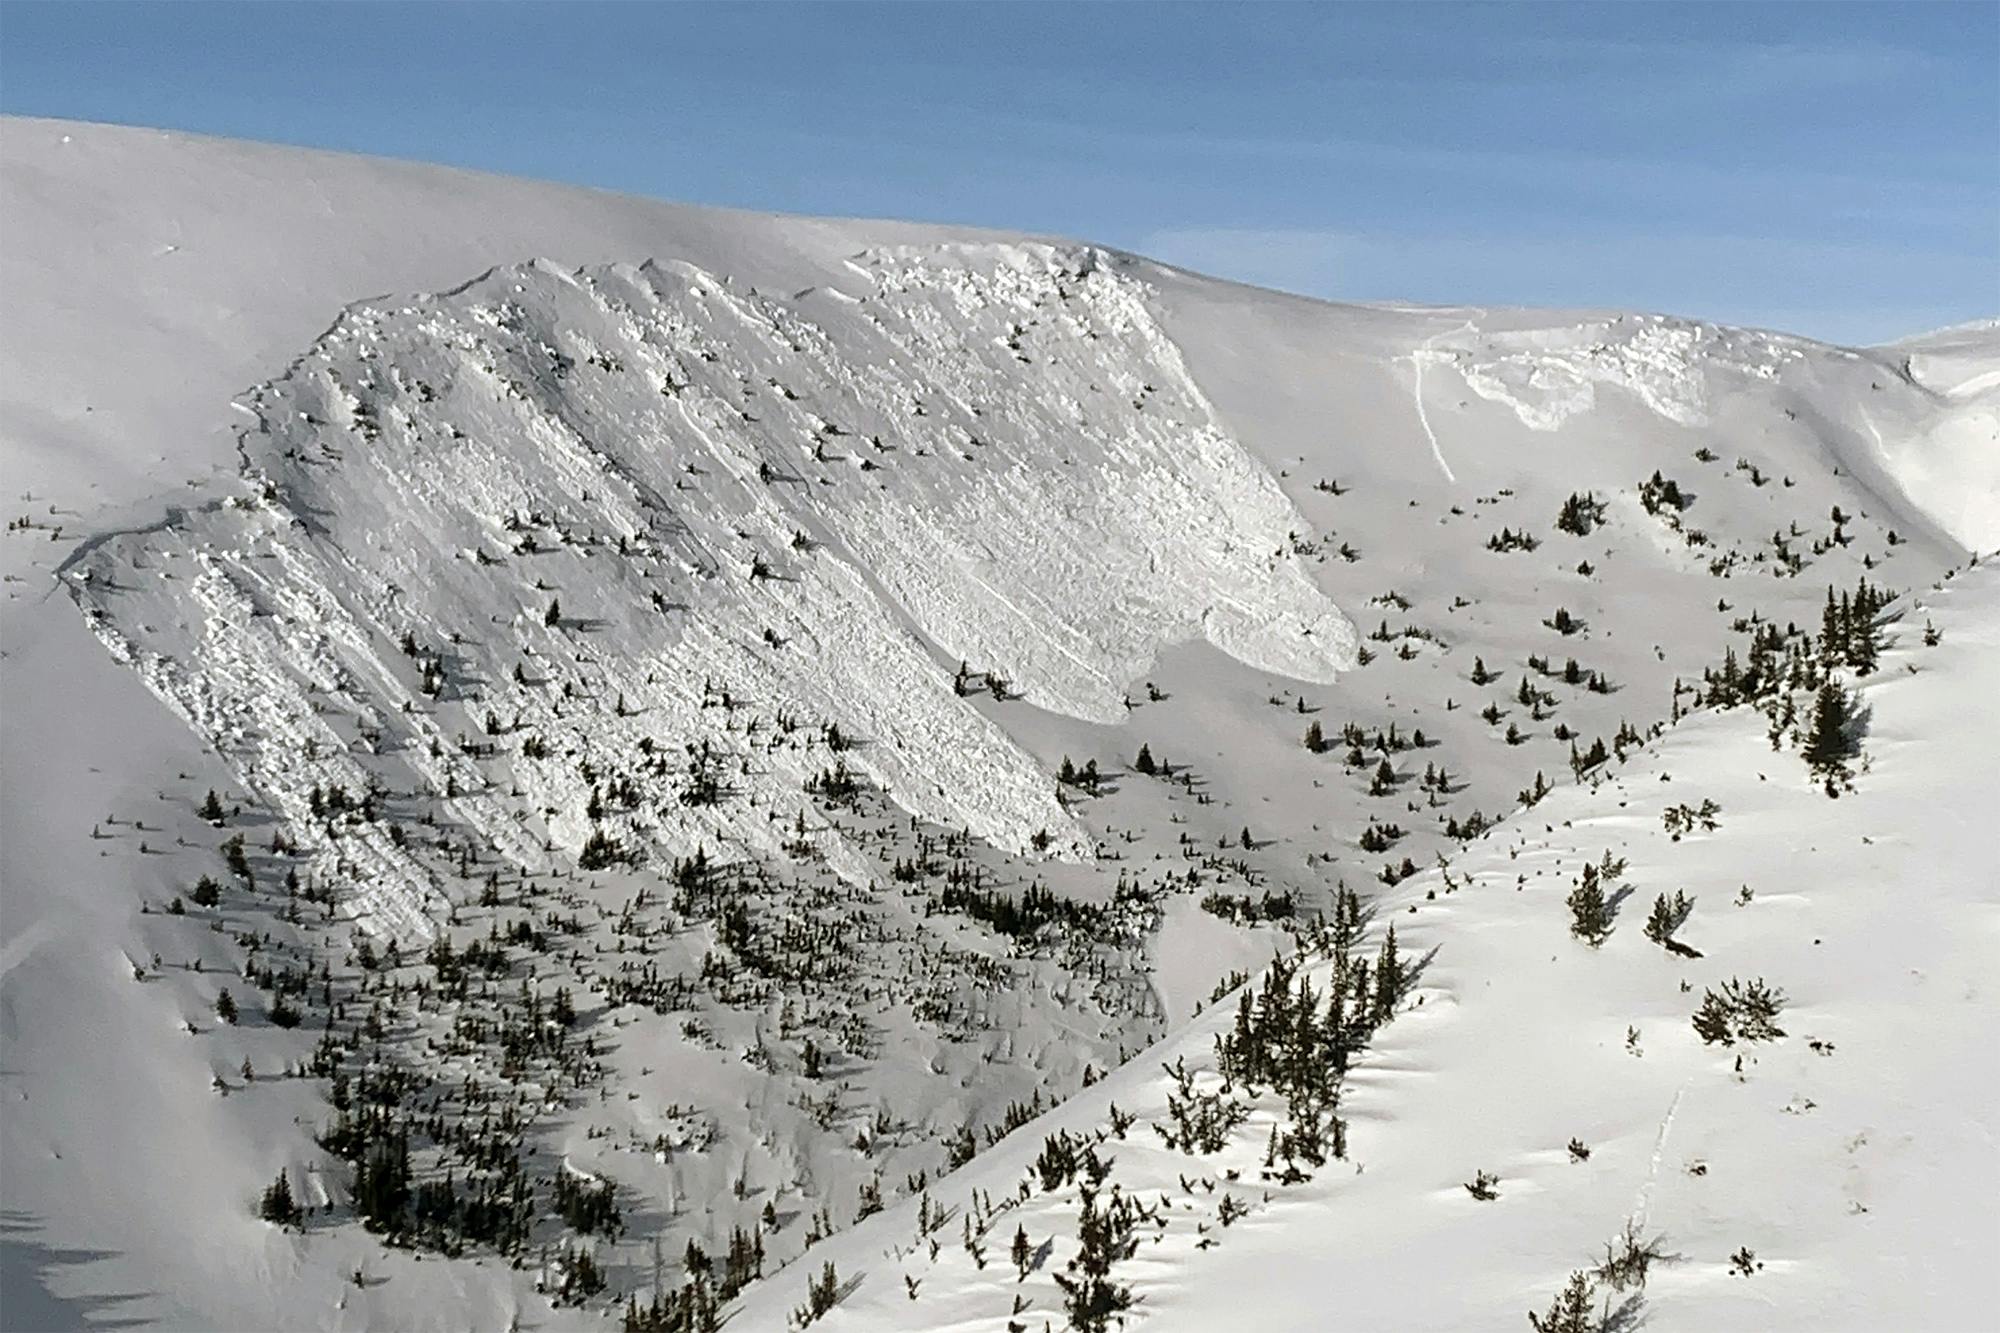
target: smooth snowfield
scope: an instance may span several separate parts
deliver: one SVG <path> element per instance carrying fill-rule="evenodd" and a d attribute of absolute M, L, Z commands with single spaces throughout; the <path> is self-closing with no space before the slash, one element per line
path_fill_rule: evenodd
<path fill-rule="evenodd" d="M 1512 1326 L 1636 1210 L 1691 1262 L 1658 1272 L 1648 1307 L 1663 1327 L 1878 1327 L 1906 1267 L 1938 1328 L 1965 1314 L 1994 1102 L 1967 1024 L 1992 1021 L 1992 882 L 1976 875 L 1995 722 L 1990 701 L 1991 578 L 1982 570 L 1933 600 L 1946 640 L 1888 669 L 1860 795 L 1827 802 L 1740 717 L 1686 723 L 1596 793 L 1563 792 L 1461 852 L 1445 821 L 1504 815 L 1538 772 L 1567 781 L 1568 743 L 1666 719 L 1672 682 L 1715 662 L 1740 616 L 1813 623 L 1830 584 L 1922 588 L 2000 535 L 1986 340 L 1952 341 L 1950 366 L 1647 315 L 1342 307 L 1246 289 L 1083 246 L 901 224 L 756 217 L 367 159 L 98 126 L 0 120 L 0 447 L 10 502 L 0 619 L 0 1195 L 0 1326 L 361 1329 L 606 1326 L 604 1302 L 650 1294 L 655 1260 L 779 1210 L 766 1273 L 731 1327 L 779 1329 L 824 1257 L 862 1282 L 828 1327 L 1005 1327 L 1010 1219 L 982 1272 L 948 1234 L 936 1269 L 883 1254 L 914 1239 L 905 1181 L 1018 1101 L 1074 1098 L 1048 1123 L 1101 1124 L 1109 1100 L 1142 1112 L 1120 1166 L 1161 1189 L 1177 1175 L 1147 1125 L 1158 1051 L 1080 1084 L 1161 1037 L 1196 1060 L 1224 1011 L 1190 1012 L 1286 938 L 1203 909 L 1205 894 L 1292 893 L 1308 911 L 1404 857 L 1486 865 L 1480 884 L 1430 903 L 1431 875 L 1387 889 L 1378 916 L 1438 952 L 1415 1009 L 1385 1031 L 1351 1086 L 1356 1161 L 1275 1197 L 1199 1251 L 1191 1222 L 1136 1261 L 1142 1321 L 1172 1328 L 1234 1327 L 1247 1289 L 1272 1328 L 1311 1326 L 1335 1287 L 1384 1326 Z M 601 1250 L 611 1289 L 587 1310 L 551 1310 L 536 1264 L 386 1252 L 345 1211 L 349 1169 L 312 1140 L 330 1114 L 323 1080 L 281 1078 L 318 1032 L 214 1022 L 219 986 L 250 999 L 241 936 L 288 930 L 246 902 L 169 917 L 231 831 L 301 840 L 295 866 L 342 889 L 310 945 L 345 980 L 354 939 L 432 939 L 492 872 L 593 923 L 545 980 L 574 986 L 609 1073 L 535 1126 L 535 1170 L 599 1172 L 619 1185 L 631 1229 Z M 804 901 L 838 903 L 857 979 L 805 1007 L 869 1030 L 827 1083 L 799 1077 L 786 1003 L 659 1014 L 592 995 L 590 961 L 626 947 L 601 924 L 694 845 L 780 866 L 779 925 Z M 1137 890 L 1118 939 L 1094 949 L 1022 949 L 891 877 L 919 823 L 930 837 L 969 827 L 983 872 L 1102 905 Z M 1684 970 L 1638 935 L 1639 897 L 1601 954 L 1567 939 L 1556 869 L 1624 838 L 1642 895 L 1684 881 L 1704 962 Z M 1793 995 L 1792 1036 L 1731 1083 L 1727 1059 L 1693 1045 L 1677 983 L 1759 970 Z M 640 779 L 639 741 L 675 758 L 703 740 L 728 752 L 734 804 L 588 812 L 604 775 Z M 312 785 L 389 784 L 408 844 L 375 827 L 327 848 L 305 814 Z M 1300 745 L 1307 723 L 1427 733 L 1383 795 L 1343 755 Z M 834 761 L 827 724 L 860 742 L 846 760 L 888 791 L 865 815 L 827 816 L 802 788 Z M 1047 1125 L 1018 1130 L 942 1186 L 1010 1192 Z M 297 1234 L 255 1220 L 256 1195 L 280 1168 L 325 1215 Z M 1723 831 L 1668 846 L 1657 805 L 1708 794 L 1725 805 Z M 578 846 L 606 822 L 645 864 L 582 875 Z M 719 933 L 697 921 L 648 949 L 693 976 Z M 798 1256 L 815 1209 L 845 1229 L 872 1177 L 891 1208 Z M 1034 1229 L 1066 1254 L 1075 1203 L 1050 1196 Z M 427 695 L 402 633 L 446 660 L 447 689 Z M 1060 761 L 1102 765 L 1103 793 L 1056 792 Z M 1550 527 L 1574 493 L 1603 502 L 1587 536 Z M 888 1148 L 852 1147 L 881 1106 L 908 1120 Z M 1186 788 L 1130 771 L 1141 743 L 1190 777 Z M 1364 828 L 1396 820 L 1408 831 L 1387 856 L 1357 849 Z M 1684 512 L 1640 501 L 1656 469 L 1684 488 Z M 883 998 L 918 979 L 940 1021 Z M 1502 1198 L 1476 1205 L 1456 1184 L 1486 1167 Z M 1738 1244 L 1767 1262 L 1747 1280 L 1719 1271 Z M 826 1125 L 804 1102 L 838 1084 L 848 1102 Z M 226 830 L 194 815 L 209 787 L 232 808 Z M 1561 1149 L 1572 1133 L 1600 1147 L 1573 1169 Z M 1029 1324 L 1057 1315 L 1044 1271 Z M 1452 780 L 1420 793 L 1427 759 Z"/>

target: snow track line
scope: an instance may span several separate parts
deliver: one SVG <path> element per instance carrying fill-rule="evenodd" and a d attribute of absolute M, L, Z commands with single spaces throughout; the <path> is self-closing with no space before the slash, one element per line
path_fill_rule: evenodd
<path fill-rule="evenodd" d="M 1414 368 L 1413 399 L 1419 423 L 1428 441 L 1435 461 L 1449 483 L 1455 484 L 1456 478 L 1444 456 L 1438 439 L 1428 419 L 1423 397 L 1423 377 L 1426 358 L 1432 354 L 1436 342 L 1441 338 L 1461 333 L 1473 333 L 1478 331 L 1473 318 L 1467 318 L 1461 327 L 1439 332 L 1428 337 L 1409 356 Z M 1474 312 L 1480 316 L 1486 313 L 1482 308 Z"/>
<path fill-rule="evenodd" d="M 1679 1106 L 1689 1084 L 1685 1081 L 1676 1092 L 1661 1122 L 1650 1161 L 1647 1178 L 1641 1188 L 1635 1210 L 1635 1220 L 1642 1229 L 1645 1225 L 1650 1205 L 1652 1191 L 1655 1185 L 1666 1142 Z"/>

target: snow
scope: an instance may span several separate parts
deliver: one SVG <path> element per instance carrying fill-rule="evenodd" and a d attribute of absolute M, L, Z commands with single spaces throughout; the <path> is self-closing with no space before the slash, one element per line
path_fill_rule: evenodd
<path fill-rule="evenodd" d="M 1784 364 L 1805 357 L 1793 339 L 1655 318 L 1619 319 L 1563 331 L 1559 340 L 1543 334 L 1499 336 L 1488 347 L 1466 352 L 1465 381 L 1481 396 L 1510 406 L 1524 423 L 1537 430 L 1556 430 L 1569 416 L 1594 409 L 1598 384 L 1628 391 L 1661 417 L 1687 427 L 1708 424 L 1709 375 L 1724 373 L 1773 379 Z"/>
<path fill-rule="evenodd" d="M 1451 867 L 1401 884 L 1378 902 L 1377 930 L 1393 922 L 1408 954 L 1437 950 L 1416 991 L 1349 1077 L 1350 1155 L 1304 1186 L 1259 1182 L 1268 1117 L 1253 1117 L 1221 1155 L 1193 1158 L 1164 1148 L 1148 1125 L 1164 1116 L 1165 1064 L 1208 1065 L 1230 1004 L 1138 1057 L 1123 1072 L 1015 1135 L 934 1192 L 934 1205 L 964 1208 L 977 1195 L 1003 1200 L 988 1245 L 998 1255 L 1018 1224 L 1055 1252 L 1022 1284 L 1002 1257 L 978 1269 L 949 1229 L 937 1258 L 912 1243 L 915 1211 L 904 1205 L 827 1245 L 838 1270 L 870 1275 L 823 1327 L 878 1330 L 998 1326 L 1019 1293 L 1029 1327 L 1062 1315 L 1051 1273 L 1074 1251 L 1075 1188 L 1012 1201 L 1046 1134 L 1103 1130 L 1115 1105 L 1138 1121 L 1103 1146 L 1126 1193 L 1165 1204 L 1169 1222 L 1118 1270 L 1136 1291 L 1139 1328 L 1320 1327 L 1330 1308 L 1357 1325 L 1445 1329 L 1502 1327 L 1547 1304 L 1572 1269 L 1591 1267 L 1629 1219 L 1672 1254 L 1622 1315 L 1660 1329 L 1981 1327 L 1989 1288 L 1983 1261 L 2000 1235 L 1984 1198 L 1996 1164 L 1989 1114 L 1999 1088 L 1985 1050 L 1994 1013 L 1994 928 L 2000 896 L 1979 822 L 2000 798 L 1986 750 L 2000 729 L 2000 567 L 1989 563 L 1916 600 L 1867 700 L 1870 766 L 1857 791 L 1833 803 L 1804 780 L 1794 755 L 1773 755 L 1754 712 L 1697 716 L 1597 788 L 1567 787 Z M 1704 1047 L 1687 1020 L 1704 988 L 1756 974 L 1787 992 L 1783 1043 Z M 1562 898 L 1578 867 L 1609 853 L 1628 859 L 1632 894 L 1610 943 L 1595 951 L 1568 936 Z M 1651 894 L 1679 890 L 1697 899 L 1683 938 L 1705 956 L 1678 960 L 1637 928 Z M 1698 797 L 1721 805 L 1719 830 L 1670 840 L 1659 817 L 1667 805 Z M 772 1283 L 743 1308 L 750 1323 L 769 1322 L 797 1291 Z M 1498 1199 L 1478 1203 L 1460 1185 L 1484 1168 L 1498 1176 Z M 1215 1209 L 1227 1191 L 1252 1208 L 1224 1230 Z M 1728 1257 L 1747 1245 L 1762 1267 L 1735 1276 Z M 1942 645 L 1918 646 L 1917 617 L 1938 622 Z M 1579 1163 L 1564 1148 L 1572 1137 L 1591 1149 Z M 920 1282 L 913 1302 L 896 1273 Z"/>
<path fill-rule="evenodd" d="M 587 926 L 544 984 L 627 942 L 604 925 L 672 858 L 701 846 L 778 866 L 771 921 L 837 921 L 853 978 L 758 1010 L 707 997 L 672 1016 L 581 999 L 606 1078 L 535 1127 L 536 1168 L 615 1180 L 634 1229 L 600 1248 L 615 1294 L 650 1291 L 653 1245 L 714 1244 L 773 1200 L 790 1219 L 731 1327 L 778 1329 L 824 1258 L 861 1280 L 826 1328 L 1004 1327 L 1014 1284 L 1002 1253 L 1016 1217 L 1069 1253 L 1074 1192 L 1004 1212 L 984 1271 L 947 1234 L 932 1264 L 903 1185 L 963 1123 L 983 1128 L 1031 1094 L 1063 1103 L 932 1187 L 935 1201 L 1008 1197 L 1051 1126 L 1101 1127 L 1113 1102 L 1141 1117 L 1113 1152 L 1126 1187 L 1180 1195 L 1179 1174 L 1210 1177 L 1131 1267 L 1143 1328 L 1317 1327 L 1329 1307 L 1389 1327 L 1513 1324 L 1636 1213 L 1689 1261 L 1657 1270 L 1646 1315 L 1659 1328 L 1971 1326 L 1992 1164 L 1993 881 L 1985 864 L 1996 590 L 1990 562 L 1929 592 L 1970 551 L 2000 544 L 1989 329 L 1862 353 L 1654 315 L 1333 306 L 1220 283 L 1084 245 L 969 231 L 723 213 L 403 164 L 111 127 L 0 121 L 0 427 L 10 491 L 0 658 L 0 1014 L 8 1324 L 276 1328 L 604 1326 L 599 1309 L 551 1310 L 529 1267 L 385 1251 L 342 1211 L 285 1234 L 249 1212 L 280 1166 L 311 1201 L 344 1201 L 348 1170 L 310 1138 L 329 1113 L 322 1081 L 273 1076 L 309 1053 L 312 1029 L 215 1025 L 218 985 L 250 998 L 237 931 L 308 941 L 344 976 L 350 931 L 417 944 L 451 930 L 489 869 L 531 877 Z M 1364 888 L 1430 969 L 1349 1081 L 1353 1160 L 1264 1199 L 1254 1186 L 1268 1109 L 1213 1163 L 1161 1151 L 1161 1058 L 1208 1062 L 1218 982 L 1261 966 L 1288 937 L 1204 911 L 1205 893 L 1289 893 L 1316 910 L 1340 881 Z M 1881 677 L 1860 790 L 1831 803 L 1744 716 L 1695 716 L 1589 789 L 1568 786 L 1564 743 L 1507 696 L 1529 674 L 1583 740 L 1666 718 L 1671 682 L 1715 661 L 1740 616 L 1814 624 L 1828 587 L 1863 577 L 1916 593 Z M 976 834 L 966 857 L 995 881 L 1116 908 L 1106 942 L 1027 952 L 889 876 L 914 824 Z M 214 786 L 258 849 L 284 827 L 303 877 L 342 889 L 328 923 L 157 910 L 220 863 L 194 802 Z M 1701 961 L 1678 962 L 1641 937 L 1639 896 L 1602 952 L 1567 938 L 1559 883 L 1614 845 L 1641 891 L 1687 887 Z M 594 773 L 649 781 L 641 740 L 685 769 L 685 744 L 716 746 L 738 790 L 716 808 L 652 799 L 601 821 L 646 855 L 640 870 L 579 874 Z M 1701 986 L 1755 972 L 1787 989 L 1792 1036 L 1733 1070 L 1686 1025 Z M 1298 740 L 1307 721 L 1427 732 L 1393 797 Z M 838 1055 L 847 1118 L 824 1128 L 800 1100 L 828 1087 L 738 1057 L 789 1050 L 803 1030 L 866 1029 L 873 1053 Z M 324 839 L 306 810 L 314 783 L 390 790 L 405 839 L 373 823 Z M 829 819 L 803 787 L 836 760 L 821 728 L 836 722 L 885 801 Z M 1560 790 L 1462 850 L 1442 819 L 1505 814 L 1539 770 Z M 1701 794 L 1722 802 L 1722 829 L 1669 843 L 1659 808 Z M 717 931 L 690 921 L 644 945 L 692 976 Z M 1674 526 L 1634 498 L 1656 468 L 1694 497 Z M 1608 508 L 1586 538 L 1551 531 L 1564 498 L 1589 490 Z M 1063 757 L 1104 766 L 1102 795 L 1054 797 Z M 1604 694 L 1522 670 L 1531 654 L 1605 673 Z M 405 631 L 448 663 L 437 699 L 397 643 Z M 890 1106 L 909 1130 L 862 1154 L 855 1127 Z M 1414 774 L 1433 756 L 1455 776 L 1449 799 L 1420 801 Z M 1407 825 L 1391 858 L 1355 849 L 1364 826 Z M 824 1206 L 840 1230 L 799 1259 L 803 1216 Z M 1056 1310 L 1046 1268 L 1026 1284 L 1032 1327 Z M 1477 714 L 1492 699 L 1527 731 L 1516 747 Z M 1132 773 L 1142 741 L 1189 782 Z M 477 844 L 477 874 L 462 877 L 437 838 Z M 1502 525 L 1538 537 L 1537 551 L 1487 550 Z M 889 1209 L 846 1227 L 871 1176 Z M 1458 1188 L 1478 1168 L 1502 1178 L 1492 1204 Z M 1422 872 L 1382 889 L 1377 871 L 1407 853 Z M 1254 1211 L 1220 1231 L 1214 1209 L 1232 1191 Z M 1586 622 L 1574 638 L 1543 627 L 1558 604 Z M 1750 1279 L 1726 1274 L 1739 1244 L 1767 1265 Z M 1466 679 L 1476 653 L 1504 678 L 1483 693 Z M 882 1000 L 918 988 L 942 1019 Z M 804 813 L 813 857 L 786 849 Z"/>

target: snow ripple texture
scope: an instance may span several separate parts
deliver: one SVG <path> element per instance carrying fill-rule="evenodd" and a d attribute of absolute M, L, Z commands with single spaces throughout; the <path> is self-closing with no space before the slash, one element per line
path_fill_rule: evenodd
<path fill-rule="evenodd" d="M 588 836 L 592 780 L 629 772 L 643 741 L 671 755 L 705 740 L 728 758 L 737 792 L 719 806 L 653 805 L 605 820 L 627 842 L 677 856 L 699 847 L 769 855 L 790 835 L 807 780 L 836 761 L 820 737 L 829 722 L 863 743 L 843 756 L 912 812 L 1021 852 L 1046 831 L 1052 855 L 1089 854 L 1043 768 L 952 685 L 958 662 L 1001 675 L 1033 706 L 1108 723 L 1161 647 L 1200 637 L 1256 668 L 1323 683 L 1354 662 L 1358 637 L 1289 549 L 1303 523 L 1266 470 L 1222 428 L 1148 308 L 1144 286 L 1094 251 L 1027 244 L 865 252 L 839 283 L 774 299 L 682 263 L 562 271 L 541 261 L 493 271 L 454 291 L 400 305 L 355 305 L 280 378 L 245 395 L 258 424 L 241 442 L 250 494 L 99 545 L 74 580 L 93 628 L 308 838 L 312 786 L 361 786 L 387 755 L 457 819 L 525 868 L 565 861 Z M 321 848 L 359 888 L 358 912 L 374 929 L 421 937 L 440 904 L 431 875 L 388 836 Z M 433 702 L 399 643 L 406 635 L 443 657 L 448 685 Z M 754 713 L 749 725 L 717 726 L 713 703 L 724 692 Z"/>

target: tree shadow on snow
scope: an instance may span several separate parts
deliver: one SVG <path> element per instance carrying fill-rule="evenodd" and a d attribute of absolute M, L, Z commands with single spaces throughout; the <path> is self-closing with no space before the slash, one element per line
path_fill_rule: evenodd
<path fill-rule="evenodd" d="M 12 1208 L 0 1215 L 0 1327 L 42 1333 L 67 1333 L 71 1330 L 142 1328 L 155 1322 L 139 1316 L 120 1317 L 118 1307 L 150 1300 L 154 1293 L 141 1291 L 100 1292 L 78 1297 L 61 1297 L 50 1289 L 50 1274 L 118 1257 L 116 1251 L 60 1248 L 38 1243 L 42 1228 L 32 1215 Z"/>

